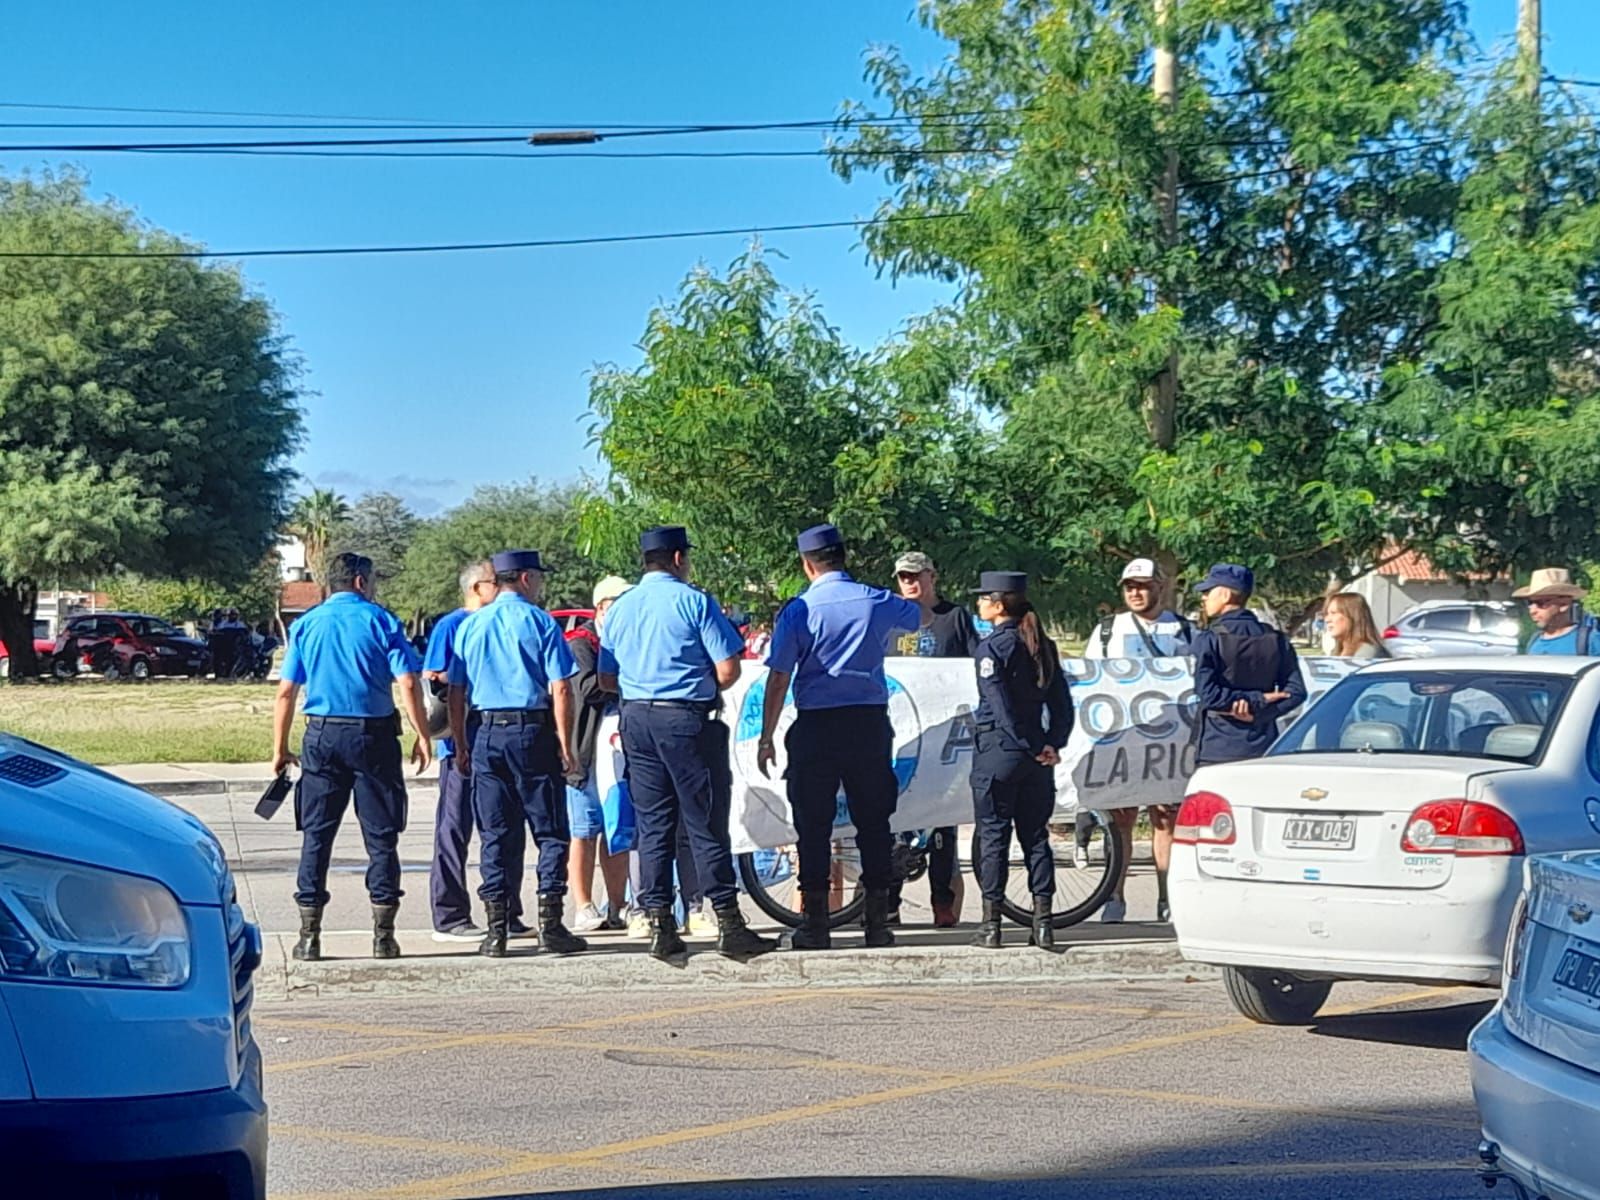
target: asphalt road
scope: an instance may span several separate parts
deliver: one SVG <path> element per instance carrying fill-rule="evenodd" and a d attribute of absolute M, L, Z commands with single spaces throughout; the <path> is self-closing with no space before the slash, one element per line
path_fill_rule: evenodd
<path fill-rule="evenodd" d="M 1336 988 L 1325 1015 L 1310 1029 L 1259 1028 L 1236 1018 L 1216 982 L 1035 988 L 725 989 L 687 994 L 632 990 L 577 997 L 541 995 L 305 1000 L 257 1007 L 272 1112 L 271 1195 L 373 1200 L 516 1197 L 557 1190 L 604 1197 L 908 1198 L 912 1197 L 1347 1200 L 1453 1200 L 1482 1194 L 1469 1169 L 1477 1138 L 1463 1049 L 1469 1028 L 1488 1010 L 1488 993 L 1365 984 Z"/>

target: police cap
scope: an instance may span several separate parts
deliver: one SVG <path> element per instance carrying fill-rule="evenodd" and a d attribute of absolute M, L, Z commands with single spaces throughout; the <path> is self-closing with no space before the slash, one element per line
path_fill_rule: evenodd
<path fill-rule="evenodd" d="M 797 538 L 797 547 L 801 553 L 811 553 L 835 547 L 841 547 L 845 544 L 842 533 L 833 524 L 820 524 L 802 531 Z"/>
<path fill-rule="evenodd" d="M 693 548 L 685 527 L 674 525 L 652 527 L 642 532 L 639 539 L 640 550 L 644 553 L 662 551 L 667 552 L 686 551 Z"/>
<path fill-rule="evenodd" d="M 491 559 L 492 568 L 496 575 L 516 572 L 529 571 L 547 572 L 551 569 L 543 564 L 539 550 L 509 550 L 494 554 Z"/>
<path fill-rule="evenodd" d="M 1254 593 L 1254 579 L 1253 572 L 1243 565 L 1227 563 L 1219 563 L 1212 566 L 1205 577 L 1196 587 L 1196 591 L 1204 593 L 1216 587 L 1226 587 L 1243 596 L 1248 596 Z"/>
<path fill-rule="evenodd" d="M 1028 578 L 1027 573 L 1008 571 L 983 571 L 980 576 L 980 586 L 974 590 L 977 594 L 1022 593 L 1027 590 Z"/>

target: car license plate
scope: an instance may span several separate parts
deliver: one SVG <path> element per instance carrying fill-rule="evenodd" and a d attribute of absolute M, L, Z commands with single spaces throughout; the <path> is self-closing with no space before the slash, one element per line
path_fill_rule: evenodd
<path fill-rule="evenodd" d="M 1600 959 L 1569 946 L 1559 961 L 1553 977 L 1554 984 L 1576 992 L 1592 1000 L 1600 999 Z"/>
<path fill-rule="evenodd" d="M 1356 823 L 1353 819 L 1317 817 L 1290 817 L 1284 822 L 1283 843 L 1286 847 L 1329 850 L 1352 850 L 1355 841 Z"/>

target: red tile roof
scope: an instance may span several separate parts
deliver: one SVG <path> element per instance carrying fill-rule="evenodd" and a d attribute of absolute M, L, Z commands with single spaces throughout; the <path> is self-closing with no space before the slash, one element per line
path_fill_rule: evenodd
<path fill-rule="evenodd" d="M 320 585 L 313 581 L 291 581 L 283 584 L 280 593 L 280 608 L 285 611 L 303 612 L 319 604 L 323 598 Z"/>
<path fill-rule="evenodd" d="M 1393 557 L 1376 569 L 1377 574 L 1407 582 L 1450 583 L 1455 577 L 1435 567 L 1427 557 L 1418 551 L 1406 550 Z M 1464 578 L 1480 581 L 1496 578 L 1482 572 L 1468 572 Z M 1385 551 L 1383 557 L 1394 554 L 1396 548 L 1392 547 Z"/>

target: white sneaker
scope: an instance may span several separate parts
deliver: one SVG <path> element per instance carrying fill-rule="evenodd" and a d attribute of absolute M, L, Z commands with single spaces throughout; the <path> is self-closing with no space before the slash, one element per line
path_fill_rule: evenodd
<path fill-rule="evenodd" d="M 1121 923 L 1125 920 L 1127 913 L 1127 906 L 1126 901 L 1113 898 L 1105 903 L 1100 913 L 1100 919 L 1102 923 Z"/>
<path fill-rule="evenodd" d="M 1090 862 L 1087 847 L 1074 844 L 1073 855 L 1073 862 L 1076 868 L 1081 869 L 1088 869 Z"/>
<path fill-rule="evenodd" d="M 627 929 L 627 935 L 630 939 L 639 940 L 648 940 L 651 936 L 650 922 L 647 913 L 642 909 L 635 907 L 629 913 Z"/>
<path fill-rule="evenodd" d="M 684 932 L 690 936 L 703 937 L 717 935 L 719 928 L 717 921 L 713 916 L 702 909 L 697 909 L 689 914 Z"/>
<path fill-rule="evenodd" d="M 445 930 L 434 930 L 432 934 L 432 941 L 440 943 L 468 943 L 481 941 L 486 934 L 485 930 L 469 921 L 463 924 L 455 926 Z"/>
<path fill-rule="evenodd" d="M 569 927 L 572 932 L 579 933 L 591 932 L 600 929 L 604 923 L 604 918 L 595 905 L 591 902 L 578 909 Z"/>

